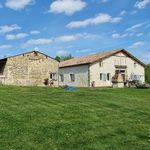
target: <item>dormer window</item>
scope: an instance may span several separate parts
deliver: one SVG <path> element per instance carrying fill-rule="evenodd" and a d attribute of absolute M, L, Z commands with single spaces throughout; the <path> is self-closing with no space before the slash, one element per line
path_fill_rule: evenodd
<path fill-rule="evenodd" d="M 99 67 L 103 67 L 103 61 L 101 59 L 99 62 Z"/>
<path fill-rule="evenodd" d="M 134 67 L 138 66 L 137 65 L 136 61 L 135 63 L 134 61 Z"/>

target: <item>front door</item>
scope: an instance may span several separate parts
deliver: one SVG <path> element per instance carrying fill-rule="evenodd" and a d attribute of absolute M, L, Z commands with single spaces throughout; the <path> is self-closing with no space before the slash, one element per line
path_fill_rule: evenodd
<path fill-rule="evenodd" d="M 121 82 L 125 82 L 126 80 L 126 69 L 120 69 L 122 68 L 118 69 L 118 67 L 115 72 L 116 78 L 117 76 L 117 81 Z"/>

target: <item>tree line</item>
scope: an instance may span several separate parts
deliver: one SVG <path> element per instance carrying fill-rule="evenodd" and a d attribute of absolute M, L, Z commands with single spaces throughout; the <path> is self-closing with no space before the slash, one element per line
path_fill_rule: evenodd
<path fill-rule="evenodd" d="M 70 53 L 69 55 L 65 56 L 56 56 L 55 59 L 56 60 L 59 62 L 60 62 L 74 58 Z"/>

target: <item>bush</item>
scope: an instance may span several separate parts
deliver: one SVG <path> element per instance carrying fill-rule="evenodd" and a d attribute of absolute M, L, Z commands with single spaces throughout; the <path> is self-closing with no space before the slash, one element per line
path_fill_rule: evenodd
<path fill-rule="evenodd" d="M 147 83 L 150 83 L 150 64 L 148 64 L 145 69 L 145 79 Z"/>

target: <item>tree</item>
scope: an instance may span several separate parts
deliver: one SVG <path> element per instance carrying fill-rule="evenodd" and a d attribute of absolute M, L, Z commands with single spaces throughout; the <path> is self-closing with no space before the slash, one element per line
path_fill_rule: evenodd
<path fill-rule="evenodd" d="M 146 82 L 150 83 L 150 64 L 148 64 L 145 69 L 145 78 Z"/>
<path fill-rule="evenodd" d="M 73 58 L 71 54 L 67 55 L 69 56 L 61 56 L 61 60 L 63 61 L 68 60 Z"/>
<path fill-rule="evenodd" d="M 56 56 L 55 59 L 56 60 L 60 62 L 71 59 L 74 57 L 70 54 L 66 56 Z"/>
<path fill-rule="evenodd" d="M 55 59 L 56 60 L 59 62 L 61 61 L 61 57 L 60 56 L 56 56 Z"/>

